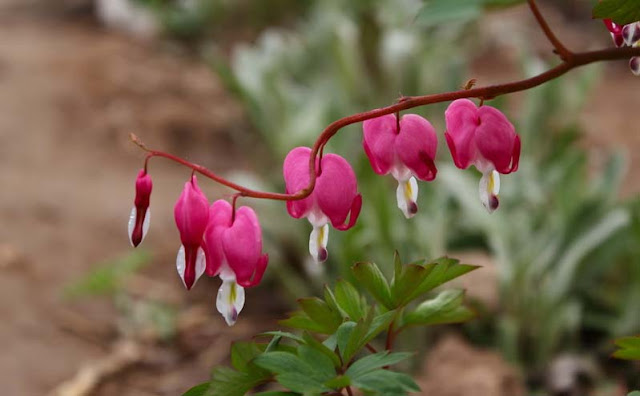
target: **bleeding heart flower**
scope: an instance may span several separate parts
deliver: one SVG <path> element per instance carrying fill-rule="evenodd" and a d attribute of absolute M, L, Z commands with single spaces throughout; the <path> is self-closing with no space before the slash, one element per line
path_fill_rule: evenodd
<path fill-rule="evenodd" d="M 244 288 L 252 287 L 259 284 L 268 264 L 268 254 L 262 254 L 262 236 L 259 221 L 253 209 L 243 206 L 237 209 L 234 217 L 232 205 L 224 200 L 218 200 L 212 204 L 209 210 L 209 221 L 204 235 L 205 249 L 207 265 L 206 271 L 208 276 L 214 276 L 219 275 L 223 283 L 218 292 L 216 306 L 229 326 L 234 325 L 244 305 L 245 299 Z"/>
<path fill-rule="evenodd" d="M 182 244 L 177 255 L 176 264 L 177 270 L 185 286 L 188 290 L 192 287 L 205 270 L 206 264 L 205 256 L 202 247 L 203 235 L 208 223 L 209 215 L 209 205 L 206 197 L 197 185 L 197 180 L 194 174 L 190 181 L 186 182 L 184 189 L 177 202 L 174 208 L 174 215 L 176 224 L 179 231 Z"/>
<path fill-rule="evenodd" d="M 293 201 L 287 201 L 287 209 L 290 215 L 295 218 L 306 217 L 314 228 L 310 236 L 309 249 L 310 253 L 316 262 L 322 262 L 327 259 L 328 253 L 326 248 L 328 241 L 328 223 L 340 230 L 347 230 L 354 225 L 359 215 L 362 203 L 362 197 L 357 191 L 357 184 L 355 174 L 348 162 L 339 155 L 331 154 L 325 154 L 321 161 L 316 160 L 316 167 L 317 177 L 314 191 L 305 199 Z M 299 192 L 309 184 L 309 165 L 311 149 L 304 147 L 297 147 L 290 151 L 284 161 L 283 171 L 286 187 L 286 192 L 290 194 Z"/>
<path fill-rule="evenodd" d="M 377 174 L 384 175 L 390 173 L 398 182 L 398 187 L 396 191 L 397 204 L 407 219 L 413 217 L 417 212 L 418 208 L 416 203 L 418 192 L 417 183 L 415 177 L 424 181 L 432 181 L 436 176 L 437 170 L 434 163 L 437 147 L 437 136 L 434 128 L 426 119 L 414 114 L 404 115 L 399 121 L 394 114 L 391 114 L 364 121 L 363 126 L 363 145 L 372 167 Z"/>
<path fill-rule="evenodd" d="M 453 102 L 448 108 L 445 113 L 447 131 L 445 136 L 455 164 L 458 168 L 465 169 L 471 165 L 475 165 L 478 170 L 483 173 L 479 187 L 480 199 L 490 213 L 497 209 L 499 202 L 498 196 L 500 187 L 499 173 L 506 174 L 517 171 L 521 145 L 520 139 L 513 126 L 499 110 L 490 106 L 482 106 L 478 108 L 473 102 L 467 99 L 460 99 Z"/>
<path fill-rule="evenodd" d="M 148 231 L 150 223 L 150 212 L 149 208 L 150 202 L 150 197 L 152 190 L 152 181 L 150 176 L 146 173 L 145 169 L 141 169 L 137 177 L 135 186 L 136 196 L 135 194 L 134 206 L 131 211 L 128 224 L 128 232 L 130 241 L 132 246 L 136 247 L 142 242 Z"/>
<path fill-rule="evenodd" d="M 625 41 L 622 34 L 623 26 L 618 25 L 610 19 L 602 19 L 605 25 L 609 31 L 612 37 L 612 39 L 616 47 L 621 47 L 624 45 Z"/>

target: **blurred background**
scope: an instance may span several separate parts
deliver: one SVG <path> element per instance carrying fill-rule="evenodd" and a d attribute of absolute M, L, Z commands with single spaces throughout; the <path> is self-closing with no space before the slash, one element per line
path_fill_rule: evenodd
<path fill-rule="evenodd" d="M 0 0 L 0 267 L 0 389 L 4 395 L 111 396 L 177 395 L 208 378 L 211 367 L 228 362 L 230 342 L 273 328 L 299 297 L 317 294 L 324 283 L 349 275 L 348 268 L 356 261 L 373 261 L 390 271 L 394 248 L 408 261 L 447 254 L 484 267 L 462 279 L 478 318 L 464 325 L 410 333 L 397 348 L 417 352 L 412 369 L 425 394 L 442 396 L 585 395 L 621 395 L 640 386 L 639 366 L 610 358 L 615 337 L 640 333 L 640 116 L 637 83 L 624 62 L 588 66 L 540 87 L 489 102 L 507 114 L 524 140 L 520 171 L 502 178 L 501 208 L 490 217 L 477 199 L 478 172 L 455 169 L 443 139 L 445 103 L 414 110 L 432 122 L 440 134 L 437 181 L 420 184 L 419 215 L 407 222 L 396 207 L 394 180 L 374 175 L 361 148 L 361 125 L 346 127 L 326 148 L 346 157 L 357 172 L 364 205 L 357 227 L 347 232 L 330 232 L 329 261 L 320 267 L 308 262 L 308 222 L 290 219 L 282 203 L 241 200 L 257 209 L 271 261 L 262 285 L 247 292 L 247 304 L 235 328 L 228 328 L 213 306 L 219 280 L 204 278 L 187 294 L 175 272 L 175 254 L 180 244 L 171 209 L 191 171 L 157 158 L 148 167 L 154 182 L 151 229 L 142 246 L 134 251 L 127 241 L 126 224 L 133 201 L 135 177 L 145 155 L 127 139 L 132 131 L 153 148 L 167 151 L 208 167 L 243 185 L 282 192 L 281 161 L 292 147 L 311 144 L 326 125 L 343 116 L 393 103 L 400 95 L 418 95 L 458 89 L 473 77 L 480 86 L 534 76 L 557 62 L 525 5 L 487 12 L 478 9 L 436 18 L 417 0 Z M 590 19 L 590 0 L 541 1 L 544 14 L 569 48 L 586 50 L 612 46 L 602 22 Z M 200 184 L 211 201 L 232 193 L 200 177 Z"/>

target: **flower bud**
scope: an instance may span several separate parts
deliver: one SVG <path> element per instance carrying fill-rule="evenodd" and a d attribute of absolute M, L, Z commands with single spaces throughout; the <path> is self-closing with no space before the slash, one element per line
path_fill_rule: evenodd
<path fill-rule="evenodd" d="M 134 202 L 134 206 L 131 211 L 128 224 L 128 232 L 130 241 L 133 247 L 137 247 L 142 241 L 148 232 L 150 220 L 150 212 L 149 208 L 150 202 L 150 197 L 152 189 L 152 181 L 150 175 L 148 175 L 144 169 L 141 169 L 136 180 L 135 189 L 136 193 Z"/>

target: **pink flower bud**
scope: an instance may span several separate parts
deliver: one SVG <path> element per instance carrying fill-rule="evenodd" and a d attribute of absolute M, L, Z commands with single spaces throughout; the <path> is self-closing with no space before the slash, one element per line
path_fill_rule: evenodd
<path fill-rule="evenodd" d="M 207 262 L 207 275 L 212 276 L 219 275 L 223 282 L 218 294 L 216 306 L 218 310 L 224 317 L 228 325 L 233 325 L 244 304 L 244 288 L 252 287 L 259 284 L 268 264 L 268 254 L 262 254 L 262 238 L 260 225 L 254 210 L 244 205 L 237 210 L 234 218 L 232 206 L 226 200 L 218 200 L 211 205 L 208 225 L 204 237 Z"/>
<path fill-rule="evenodd" d="M 461 99 L 453 102 L 445 112 L 447 130 L 445 136 L 454 161 L 457 167 L 464 169 L 473 165 L 484 174 L 480 182 L 480 194 L 481 200 L 490 213 L 498 207 L 499 177 L 498 173 L 506 174 L 517 171 L 520 153 L 520 139 L 513 126 L 499 110 L 490 106 L 482 106 L 478 108 L 473 102 L 467 99 Z"/>
<path fill-rule="evenodd" d="M 640 76 L 640 57 L 636 56 L 631 58 L 629 62 L 629 66 L 632 72 L 635 76 Z"/>
<path fill-rule="evenodd" d="M 398 206 L 407 218 L 412 217 L 418 210 L 416 202 L 418 191 L 417 183 L 415 177 L 421 180 L 430 181 L 434 179 L 437 173 L 434 161 L 437 149 L 437 136 L 434 128 L 426 119 L 414 114 L 406 114 L 398 121 L 395 115 L 390 114 L 363 122 L 363 146 L 373 168 L 376 173 L 382 175 L 390 173 L 398 182 L 397 196 Z"/>
<path fill-rule="evenodd" d="M 623 27 L 615 23 L 610 19 L 602 19 L 605 25 L 611 34 L 614 44 L 618 47 L 622 47 L 624 44 L 624 40 L 622 32 Z"/>
<path fill-rule="evenodd" d="M 629 46 L 633 46 L 636 42 L 640 41 L 640 22 L 635 22 L 623 26 L 621 32 L 625 44 Z"/>
<path fill-rule="evenodd" d="M 347 230 L 355 224 L 361 209 L 362 197 L 357 191 L 357 184 L 355 174 L 347 161 L 343 158 L 334 154 L 326 154 L 316 165 L 317 177 L 314 191 L 305 199 L 293 201 L 287 201 L 287 209 L 290 215 L 295 218 L 306 217 L 313 227 L 310 239 L 310 253 L 317 262 L 325 261 L 327 257 L 328 223 L 340 230 Z M 290 151 L 284 162 L 283 171 L 287 194 L 296 193 L 306 187 L 309 181 L 309 163 L 311 151 L 308 147 L 297 147 Z"/>
<path fill-rule="evenodd" d="M 178 272 L 186 288 L 190 290 L 199 277 L 204 273 L 206 264 L 204 253 L 202 247 L 203 235 L 208 223 L 209 215 L 209 211 L 207 198 L 199 188 L 197 184 L 197 180 L 194 174 L 190 181 L 185 183 L 185 187 L 174 208 L 174 216 L 177 227 L 179 231 L 182 244 L 177 256 L 176 264 Z"/>
<path fill-rule="evenodd" d="M 148 232 L 150 220 L 150 212 L 149 208 L 150 202 L 150 197 L 152 190 L 152 178 L 142 169 L 139 173 L 136 180 L 135 189 L 136 193 L 134 202 L 134 206 L 130 214 L 128 225 L 128 233 L 132 246 L 137 247 L 142 241 Z"/>

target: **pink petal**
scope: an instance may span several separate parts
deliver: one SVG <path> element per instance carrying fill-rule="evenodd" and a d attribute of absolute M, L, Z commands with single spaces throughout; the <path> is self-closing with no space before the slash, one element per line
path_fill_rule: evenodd
<path fill-rule="evenodd" d="M 357 195 L 357 186 L 355 174 L 348 162 L 343 158 L 338 155 L 332 154 L 327 154 L 322 158 L 321 167 L 321 173 L 317 180 L 315 189 L 313 194 L 320 209 L 324 214 L 328 216 L 332 224 L 336 228 L 344 223 L 351 209 L 353 201 Z"/>
<path fill-rule="evenodd" d="M 437 149 L 437 136 L 435 130 L 428 120 L 414 114 L 408 114 L 403 116 L 400 122 L 400 133 L 395 142 L 395 149 L 400 159 L 419 179 L 427 181 L 435 178 L 436 172 L 434 162 Z"/>
<path fill-rule="evenodd" d="M 378 174 L 383 175 L 388 173 L 394 161 L 394 142 L 398 134 L 397 127 L 397 120 L 395 115 L 391 114 L 364 121 L 363 124 L 363 145 L 365 152 L 369 159 L 373 169 Z"/>
<path fill-rule="evenodd" d="M 193 175 L 192 180 L 186 183 L 183 191 L 174 208 L 174 216 L 177 227 L 180 233 L 181 240 L 186 249 L 190 247 L 196 247 L 200 246 L 204 232 L 208 222 L 209 211 L 207 198 L 198 187 L 196 176 Z"/>
<path fill-rule="evenodd" d="M 260 258 L 256 267 L 253 277 L 250 281 L 242 282 L 238 282 L 241 286 L 246 288 L 255 286 L 260 283 L 267 266 L 269 257 L 268 258 L 268 254 L 263 254 Z"/>
<path fill-rule="evenodd" d="M 335 228 L 342 231 L 347 230 L 353 227 L 357 220 L 361 210 L 362 202 L 362 197 L 359 193 L 354 199 L 351 206 L 350 213 L 350 218 L 348 223 L 344 223 L 339 225 L 334 225 Z"/>
<path fill-rule="evenodd" d="M 204 249 L 206 257 L 206 272 L 208 276 L 213 276 L 217 275 L 224 260 L 224 253 L 222 245 L 222 233 L 231 226 L 232 211 L 232 207 L 230 203 L 224 200 L 217 200 L 211 206 L 209 210 L 209 221 L 204 236 Z"/>
<path fill-rule="evenodd" d="M 235 218 L 232 226 L 223 232 L 222 237 L 222 244 L 227 262 L 235 274 L 238 282 L 240 284 L 249 282 L 256 269 L 262 254 L 262 238 L 260 226 L 255 212 L 249 207 L 243 206 L 236 211 Z"/>
<path fill-rule="evenodd" d="M 511 167 L 508 173 L 514 172 L 518 170 L 519 165 L 519 161 L 521 149 L 521 141 L 519 135 L 516 135 L 514 143 L 514 146 L 512 154 L 512 160 Z"/>
<path fill-rule="evenodd" d="M 458 168 L 465 169 L 476 159 L 477 151 L 474 140 L 475 130 L 479 123 L 478 109 L 474 103 L 467 99 L 459 99 L 450 104 L 445 114 L 447 132 L 445 134 L 454 162 Z"/>
<path fill-rule="evenodd" d="M 309 180 L 309 164 L 311 149 L 304 147 L 297 147 L 289 152 L 285 159 L 283 167 L 283 175 L 285 180 L 286 190 L 287 194 L 296 193 L 308 186 Z M 305 216 L 311 208 L 313 203 L 313 193 L 305 199 L 293 201 L 286 201 L 287 209 L 290 215 L 295 218 L 300 218 Z"/>
<path fill-rule="evenodd" d="M 510 171 L 516 136 L 514 127 L 503 114 L 497 109 L 490 106 L 483 106 L 478 109 L 481 121 L 480 125 L 477 127 L 475 135 L 476 145 L 481 156 L 492 163 L 497 171 L 501 173 L 509 173 Z"/>

